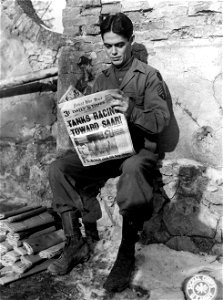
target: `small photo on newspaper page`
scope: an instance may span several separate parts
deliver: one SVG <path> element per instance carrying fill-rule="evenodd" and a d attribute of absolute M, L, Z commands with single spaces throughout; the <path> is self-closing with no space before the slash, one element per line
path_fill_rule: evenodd
<path fill-rule="evenodd" d="M 76 90 L 74 94 L 77 98 L 66 101 L 58 104 L 60 110 L 71 140 L 78 155 L 83 165 L 88 166 L 98 164 L 105 161 L 129 156 L 134 154 L 134 150 L 126 119 L 124 114 L 115 111 L 110 104 L 112 99 L 108 90 L 86 96 L 78 97 Z M 72 95 L 71 86 L 66 94 Z"/>

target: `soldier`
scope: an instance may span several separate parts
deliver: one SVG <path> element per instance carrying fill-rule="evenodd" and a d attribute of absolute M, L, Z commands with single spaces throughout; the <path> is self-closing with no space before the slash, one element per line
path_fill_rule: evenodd
<path fill-rule="evenodd" d="M 157 145 L 158 137 L 168 125 L 170 118 L 170 112 L 167 105 L 168 89 L 160 74 L 157 70 L 135 58 L 132 53 L 132 44 L 134 40 L 133 25 L 130 19 L 123 13 L 107 16 L 100 24 L 101 35 L 105 50 L 111 61 L 111 66 L 100 74 L 95 81 L 92 93 L 104 90 L 111 89 L 112 103 L 113 108 L 126 116 L 135 152 L 132 156 L 105 162 L 94 166 L 84 167 L 75 152 L 53 162 L 50 168 L 49 178 L 54 198 L 53 205 L 55 210 L 60 214 L 67 241 L 62 255 L 49 266 L 49 271 L 53 274 L 66 274 L 75 266 L 90 257 L 88 244 L 82 237 L 79 226 L 78 218 L 82 217 L 87 239 L 90 243 L 99 239 L 96 224 L 97 219 L 101 217 L 96 197 L 99 185 L 111 177 L 120 176 L 117 188 L 116 200 L 123 218 L 122 231 L 122 238 L 115 263 L 104 285 L 105 289 L 110 292 L 120 292 L 128 287 L 135 262 L 135 244 L 138 239 L 138 233 L 142 228 L 143 222 L 151 217 L 153 210 L 152 200 L 153 194 L 153 182 L 155 169 L 159 153 Z"/>

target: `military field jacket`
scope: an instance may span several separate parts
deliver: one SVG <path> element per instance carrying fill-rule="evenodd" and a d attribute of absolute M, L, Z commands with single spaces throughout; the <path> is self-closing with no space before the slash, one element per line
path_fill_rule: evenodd
<path fill-rule="evenodd" d="M 121 84 L 119 84 L 114 72 L 114 68 L 113 66 L 103 71 L 96 79 L 93 88 L 93 93 L 108 89 L 119 89 L 123 91 L 125 95 L 129 97 L 129 107 L 126 114 L 130 131 L 135 149 L 137 151 L 144 147 L 153 152 L 156 152 L 157 141 L 157 137 L 164 129 L 169 124 L 170 114 L 166 100 L 166 86 L 158 70 L 134 58 L 132 65 L 125 75 Z"/>

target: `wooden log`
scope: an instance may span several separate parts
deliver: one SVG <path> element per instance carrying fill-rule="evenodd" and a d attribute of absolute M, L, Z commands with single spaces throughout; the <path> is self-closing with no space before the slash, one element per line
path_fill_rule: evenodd
<path fill-rule="evenodd" d="M 63 243 L 60 243 L 39 252 L 39 255 L 40 257 L 49 259 L 52 258 L 57 255 L 61 253 L 64 247 L 65 243 L 66 242 L 61 242 Z"/>
<path fill-rule="evenodd" d="M 16 233 L 15 232 L 25 231 L 28 230 L 32 228 L 38 227 L 42 225 L 48 224 L 53 222 L 54 220 L 53 216 L 51 216 L 48 212 L 44 212 L 36 216 L 34 216 L 30 218 L 20 222 L 8 223 L 7 222 L 7 227 L 8 231 Z"/>
<path fill-rule="evenodd" d="M 29 255 L 38 253 L 43 250 L 47 249 L 50 247 L 63 242 L 64 240 L 65 242 L 65 237 L 64 233 L 62 229 L 59 230 L 51 233 L 50 233 L 38 236 L 40 237 L 28 238 L 28 239 L 23 241 L 23 245 Z"/>
<path fill-rule="evenodd" d="M 11 210 L 6 212 L 1 212 L 0 215 L 0 219 L 5 219 L 9 217 L 13 216 L 26 212 L 30 211 L 34 209 L 36 209 L 42 206 L 25 206 L 23 207 L 15 210 Z"/>
<path fill-rule="evenodd" d="M 16 222 L 21 221 L 28 218 L 39 214 L 47 210 L 47 208 L 45 207 L 39 207 L 41 208 L 37 208 L 27 212 L 22 213 L 18 215 L 7 218 L 7 221 L 10 222 Z"/>
<path fill-rule="evenodd" d="M 47 78 L 55 76 L 58 74 L 58 69 L 57 67 L 53 67 L 53 68 L 37 71 L 20 76 L 0 81 L 0 90 L 4 90 L 17 86 L 32 82 Z"/>
<path fill-rule="evenodd" d="M 22 274 L 17 273 L 13 273 L 6 275 L 5 276 L 0 278 L 0 285 L 4 285 L 15 281 L 20 279 L 25 278 L 34 274 L 36 274 L 43 271 L 47 269 L 50 263 L 52 263 L 51 259 L 43 262 L 38 265 L 35 266 L 28 271 Z"/>

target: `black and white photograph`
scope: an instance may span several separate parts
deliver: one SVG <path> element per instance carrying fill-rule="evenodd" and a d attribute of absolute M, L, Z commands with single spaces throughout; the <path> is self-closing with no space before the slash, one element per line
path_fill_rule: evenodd
<path fill-rule="evenodd" d="M 0 29 L 0 286 L 0 300 L 223 300 L 223 133 L 222 60 L 223 33 L 222 26 L 223 0 L 1 0 Z"/>

